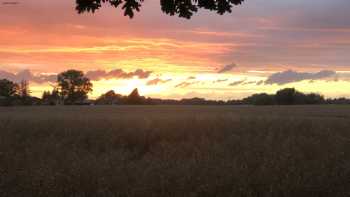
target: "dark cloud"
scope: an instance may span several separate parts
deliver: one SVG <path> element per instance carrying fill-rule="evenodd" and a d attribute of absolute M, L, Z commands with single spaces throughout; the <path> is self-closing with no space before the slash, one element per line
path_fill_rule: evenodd
<path fill-rule="evenodd" d="M 315 80 L 322 79 L 334 76 L 336 75 L 336 72 L 335 71 L 327 70 L 323 70 L 319 72 L 314 73 L 304 72 L 298 72 L 291 70 L 286 71 L 280 72 L 270 75 L 268 78 L 265 82 L 265 84 L 276 84 L 281 85 L 289 83 L 297 82 L 305 80 Z"/>
<path fill-rule="evenodd" d="M 219 70 L 218 73 L 223 73 L 228 72 L 235 68 L 236 67 L 238 66 L 234 63 L 231 64 L 227 65 L 226 65 Z"/>
<path fill-rule="evenodd" d="M 19 82 L 23 80 L 25 80 L 33 82 L 38 83 L 55 82 L 57 79 L 57 75 L 53 74 L 47 74 L 49 75 L 43 74 L 34 74 L 29 70 L 23 70 L 17 73 L 13 73 L 1 70 L 0 71 L 0 77 L 1 79 L 4 78 L 18 83 Z"/>
<path fill-rule="evenodd" d="M 139 78 L 140 79 L 145 79 L 149 77 L 152 72 L 153 71 L 145 71 L 141 69 L 138 69 L 132 72 L 128 72 L 124 71 L 121 69 L 113 69 L 115 70 L 108 71 L 100 70 L 88 71 L 86 74 L 86 76 L 92 80 L 111 79 L 129 79 L 135 77 Z"/>
<path fill-rule="evenodd" d="M 150 86 L 153 85 L 163 84 L 171 81 L 171 79 L 163 80 L 159 78 L 155 78 L 155 79 L 148 81 L 147 84 L 148 85 Z"/>

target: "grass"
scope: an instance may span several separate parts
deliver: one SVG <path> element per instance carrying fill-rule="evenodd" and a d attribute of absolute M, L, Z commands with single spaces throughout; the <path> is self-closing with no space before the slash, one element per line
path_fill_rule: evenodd
<path fill-rule="evenodd" d="M 328 196 L 337 197 L 350 195 L 350 106 L 286 106 L 260 107 L 238 106 L 138 106 L 88 107 L 30 107 L 0 108 L 0 197 L 112 197 L 119 196 L 204 197 L 208 196 L 267 197 L 299 197 Z"/>

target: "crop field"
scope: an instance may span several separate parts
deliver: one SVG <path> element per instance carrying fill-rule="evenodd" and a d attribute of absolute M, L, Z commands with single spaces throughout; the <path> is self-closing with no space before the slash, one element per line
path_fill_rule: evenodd
<path fill-rule="evenodd" d="M 350 106 L 330 106 L 279 106 L 265 107 L 243 106 L 96 106 L 18 107 L 0 108 L 0 197 L 134 197 L 138 196 L 163 197 L 227 197 L 231 196 L 244 197 L 350 197 Z"/>

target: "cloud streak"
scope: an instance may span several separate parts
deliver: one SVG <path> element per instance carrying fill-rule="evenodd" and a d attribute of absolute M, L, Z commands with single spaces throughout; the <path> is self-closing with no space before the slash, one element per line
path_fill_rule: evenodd
<path fill-rule="evenodd" d="M 228 79 L 220 79 L 213 81 L 213 83 L 220 83 L 228 81 Z"/>
<path fill-rule="evenodd" d="M 86 76 L 92 80 L 99 81 L 97 80 L 106 79 L 128 79 L 136 77 L 140 79 L 145 79 L 149 77 L 151 75 L 152 71 L 146 71 L 142 69 L 138 69 L 134 71 L 130 72 L 127 72 L 121 69 L 113 69 L 115 70 L 108 71 L 102 70 L 98 70 L 90 71 L 86 72 Z"/>
<path fill-rule="evenodd" d="M 280 72 L 270 75 L 266 81 L 265 80 L 265 84 L 269 84 L 270 85 L 275 84 L 282 85 L 290 83 L 303 81 L 306 80 L 316 80 L 323 79 L 335 76 L 336 72 L 335 71 L 327 70 L 323 70 L 315 73 L 305 72 L 299 72 L 291 70 L 287 70 L 287 71 Z"/>
<path fill-rule="evenodd" d="M 243 79 L 243 80 L 236 81 L 229 84 L 229 86 L 235 86 L 243 84 L 247 79 Z"/>
<path fill-rule="evenodd" d="M 163 84 L 171 81 L 171 79 L 163 80 L 159 78 L 156 78 L 147 82 L 147 85 L 151 86 L 154 85 Z"/>
<path fill-rule="evenodd" d="M 23 80 L 29 81 L 37 83 L 47 83 L 47 82 L 51 83 L 56 81 L 57 77 L 57 75 L 53 74 L 34 74 L 29 70 L 23 70 L 19 72 L 15 73 L 8 72 L 3 70 L 0 70 L 0 78 L 3 79 L 5 79 L 4 78 L 18 83 L 19 82 Z"/>
<path fill-rule="evenodd" d="M 152 73 L 152 71 L 147 71 L 140 69 L 131 72 L 127 72 L 121 69 L 115 69 L 110 71 L 100 70 L 86 71 L 86 75 L 90 80 L 97 81 L 103 79 L 130 79 L 136 77 L 140 79 L 147 79 Z M 53 83 L 57 81 L 57 74 L 35 74 L 31 71 L 27 69 L 23 70 L 16 73 L 9 72 L 4 70 L 0 70 L 0 79 L 4 79 L 4 78 L 15 82 L 19 82 L 23 80 L 40 84 L 45 83 Z"/>
<path fill-rule="evenodd" d="M 238 66 L 234 63 L 231 64 L 227 65 L 226 65 L 219 70 L 218 73 L 225 73 L 230 71 L 236 67 Z"/>
<path fill-rule="evenodd" d="M 190 86 L 194 84 L 197 84 L 199 82 L 195 81 L 193 82 L 182 82 L 176 85 L 175 88 L 184 88 Z"/>

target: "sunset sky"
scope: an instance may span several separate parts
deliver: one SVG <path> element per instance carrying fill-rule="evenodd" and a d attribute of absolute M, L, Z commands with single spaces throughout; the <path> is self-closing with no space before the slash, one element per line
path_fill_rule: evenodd
<path fill-rule="evenodd" d="M 204 97 L 210 99 L 228 99 L 241 98 L 254 93 L 265 92 L 271 93 L 286 87 L 294 87 L 302 91 L 320 93 L 328 97 L 350 97 L 350 0 L 247 0 L 241 5 L 234 8 L 232 13 L 221 16 L 207 11 L 201 10 L 189 20 L 167 15 L 161 12 L 158 0 L 146 0 L 138 14 L 132 19 L 125 17 L 120 9 L 105 6 L 94 14 L 89 13 L 79 14 L 75 11 L 75 0 L 16 0 L 20 4 L 7 4 L 8 0 L 0 0 L 0 78 L 7 78 L 15 81 L 30 80 L 32 95 L 40 96 L 44 90 L 51 90 L 55 83 L 55 75 L 68 69 L 76 69 L 84 71 L 94 84 L 94 90 L 90 97 L 94 98 L 110 90 L 127 95 L 134 88 L 139 88 L 140 93 L 146 96 L 166 98 L 175 98 Z"/>

